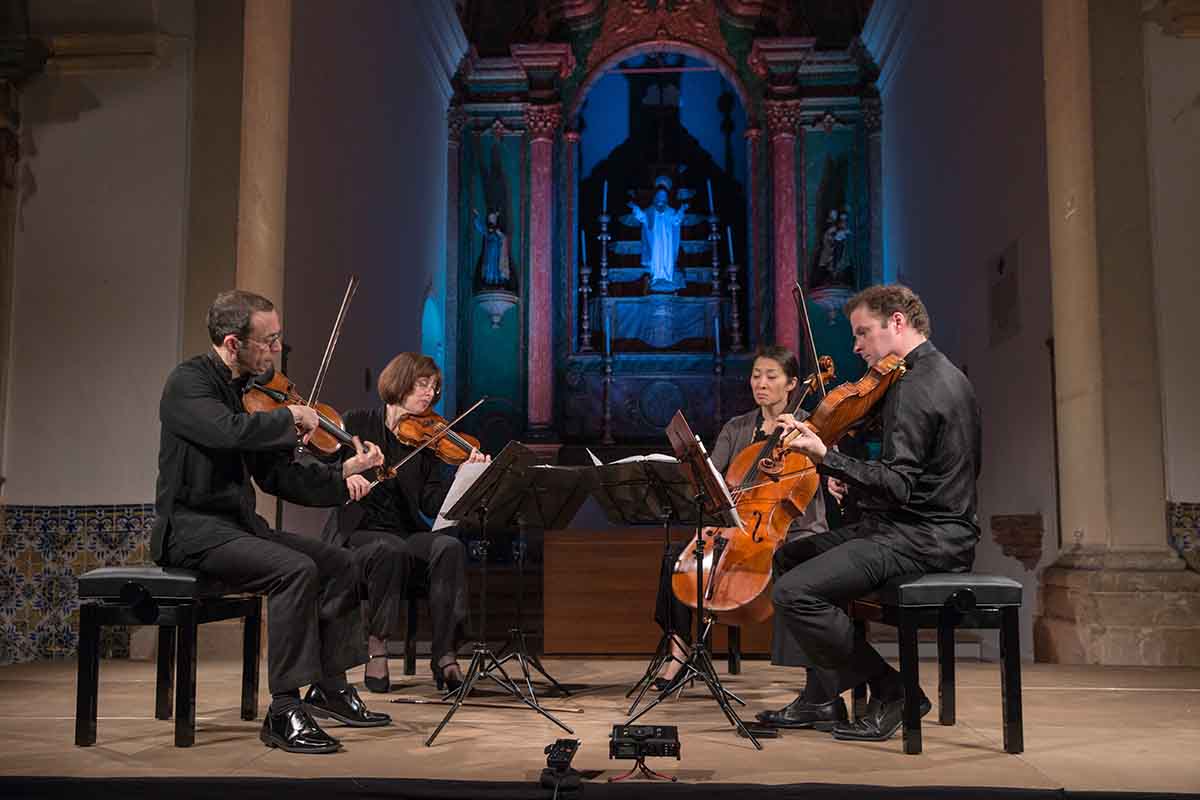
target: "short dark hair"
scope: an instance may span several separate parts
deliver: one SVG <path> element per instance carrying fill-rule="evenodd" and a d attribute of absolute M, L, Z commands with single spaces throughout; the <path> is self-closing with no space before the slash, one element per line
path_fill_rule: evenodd
<path fill-rule="evenodd" d="M 207 315 L 207 325 L 211 342 L 215 345 L 220 345 L 226 336 L 233 335 L 240 339 L 245 339 L 250 333 L 251 318 L 254 312 L 272 312 L 275 308 L 271 301 L 264 297 L 255 293 L 237 289 L 221 292 L 210 305 Z"/>
<path fill-rule="evenodd" d="M 919 296 L 908 287 L 901 284 L 888 284 L 868 287 L 853 296 L 843 307 L 847 319 L 854 310 L 862 306 L 882 320 L 886 320 L 895 312 L 903 313 L 909 325 L 927 338 L 931 337 L 931 324 L 927 310 Z"/>
<path fill-rule="evenodd" d="M 378 381 L 378 389 L 381 400 L 386 404 L 395 405 L 402 403 L 405 397 L 411 393 L 418 378 L 435 377 L 438 383 L 433 400 L 435 404 L 441 397 L 441 372 L 435 361 L 429 356 L 414 352 L 402 352 L 393 358 L 381 372 Z"/>

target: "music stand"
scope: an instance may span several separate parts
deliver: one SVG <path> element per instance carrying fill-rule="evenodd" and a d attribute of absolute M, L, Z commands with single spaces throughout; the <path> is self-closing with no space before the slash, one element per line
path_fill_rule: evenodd
<path fill-rule="evenodd" d="M 671 556 L 671 523 L 692 525 L 695 520 L 695 493 L 689 468 L 674 458 L 656 458 L 652 456 L 596 466 L 597 484 L 595 496 L 611 523 L 626 525 L 662 525 L 663 539 L 662 563 L 665 567 Z M 672 616 L 668 613 L 665 629 L 643 674 L 624 696 L 637 695 L 627 713 L 632 715 L 665 663 L 674 662 L 681 665 L 686 663 L 672 652 L 672 644 L 680 640 Z"/>
<path fill-rule="evenodd" d="M 718 706 L 736 729 L 761 751 L 762 745 L 736 713 L 729 701 L 731 695 L 721 684 L 705 640 L 704 599 L 704 538 L 702 534 L 705 526 L 742 527 L 727 486 L 712 464 L 700 440 L 692 432 L 681 412 L 677 411 L 665 432 L 679 461 L 688 466 L 693 484 L 696 527 L 695 554 L 697 583 L 696 636 L 688 658 L 683 665 L 678 686 L 681 690 L 684 680 L 693 676 L 703 681 Z M 630 717 L 626 724 L 632 724 L 666 699 L 672 692 L 664 691 L 641 711 Z"/>
<path fill-rule="evenodd" d="M 518 443 L 510 442 L 493 460 L 444 516 L 455 521 L 476 517 L 480 524 L 481 583 L 481 612 L 477 638 L 463 684 L 446 698 L 453 696 L 453 704 L 436 728 L 424 743 L 429 747 L 461 706 L 479 679 L 487 676 L 519 700 L 572 735 L 574 731 L 535 702 L 524 696 L 508 676 L 486 641 L 487 596 L 488 524 L 490 518 L 511 519 L 520 506 L 527 481 L 527 473 L 536 461 L 536 455 Z M 497 669 L 504 680 L 491 673 Z"/>
<path fill-rule="evenodd" d="M 525 473 L 526 481 L 523 495 L 510 520 L 504 520 L 502 527 L 515 521 L 519 532 L 519 539 L 514 555 L 518 565 L 517 626 L 509 629 L 510 640 L 500 651 L 501 656 L 495 666 L 499 668 L 514 658 L 520 666 L 529 697 L 534 703 L 538 704 L 529 667 L 531 666 L 562 695 L 569 696 L 570 692 L 546 671 L 539 658 L 529 652 L 523 628 L 525 533 L 528 527 L 549 530 L 565 528 L 572 520 L 591 492 L 594 482 L 594 475 L 591 469 L 534 464 Z M 483 673 L 490 678 L 490 667 Z"/>

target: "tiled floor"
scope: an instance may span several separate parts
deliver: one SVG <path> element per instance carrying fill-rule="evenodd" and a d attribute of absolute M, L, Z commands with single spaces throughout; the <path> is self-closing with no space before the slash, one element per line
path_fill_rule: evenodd
<path fill-rule="evenodd" d="M 683 760 L 657 761 L 652 766 L 687 781 L 786 783 L 817 782 L 902 786 L 935 785 L 1200 792 L 1200 670 L 1080 667 L 1024 664 L 1025 753 L 1014 756 L 1002 752 L 999 677 L 996 664 L 959 663 L 957 726 L 938 726 L 935 712 L 925 719 L 923 755 L 904 756 L 899 739 L 877 744 L 842 743 L 816 732 L 788 732 L 757 753 L 748 741 L 736 737 L 715 705 L 695 689 L 661 706 L 643 721 L 679 725 Z M 362 693 L 374 709 L 392 712 L 396 724 L 380 729 L 330 728 L 344 741 L 344 751 L 332 756 L 295 756 L 264 748 L 257 739 L 258 724 L 238 719 L 239 667 L 235 662 L 200 662 L 197 745 L 183 751 L 172 746 L 172 723 L 153 720 L 153 664 L 120 660 L 102 663 L 98 745 L 87 749 L 73 747 L 74 662 L 42 662 L 0 667 L 0 735 L 6 743 L 0 762 L 0 775 L 382 777 L 533 780 L 545 764 L 544 746 L 564 733 L 528 710 L 468 708 L 458 714 L 431 749 L 422 744 L 445 711 L 437 705 L 389 704 L 381 696 Z M 583 741 L 574 766 L 613 775 L 630 765 L 607 759 L 610 726 L 624 720 L 624 689 L 640 673 L 641 663 L 628 660 L 555 660 L 546 664 L 558 680 L 584 686 L 574 698 L 546 701 Z M 754 660 L 727 684 L 747 701 L 750 712 L 790 701 L 796 672 Z M 399 662 L 392 663 L 397 686 L 393 696 L 433 699 L 436 693 L 424 676 L 399 680 Z M 922 683 L 932 698 L 936 695 L 935 663 L 924 663 Z"/>

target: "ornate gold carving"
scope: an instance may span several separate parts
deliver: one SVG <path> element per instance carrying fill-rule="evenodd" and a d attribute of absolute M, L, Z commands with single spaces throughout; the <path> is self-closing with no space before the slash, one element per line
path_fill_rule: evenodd
<path fill-rule="evenodd" d="M 544 140 L 553 140 L 556 131 L 561 123 L 562 117 L 561 104 L 536 105 L 530 104 L 525 107 L 525 121 L 527 130 L 533 141 Z"/>
<path fill-rule="evenodd" d="M 769 136 L 773 139 L 782 136 L 795 136 L 800 123 L 800 100 L 771 100 L 764 103 L 766 113 Z"/>
<path fill-rule="evenodd" d="M 734 67 L 721 32 L 718 12 L 715 4 L 706 0 L 609 0 L 605 13 L 599 37 L 589 53 L 587 67 L 589 73 L 615 53 L 637 44 L 672 41 L 687 43 L 706 51 L 733 72 Z"/>

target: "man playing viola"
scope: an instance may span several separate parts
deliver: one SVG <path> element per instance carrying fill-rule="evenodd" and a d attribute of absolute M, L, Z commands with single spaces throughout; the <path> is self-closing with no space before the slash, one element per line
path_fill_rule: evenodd
<path fill-rule="evenodd" d="M 295 453 L 318 426 L 317 412 L 305 405 L 287 405 L 268 412 L 245 413 L 241 397 L 252 380 L 273 373 L 275 354 L 281 347 L 280 319 L 271 301 L 254 293 L 236 290 L 220 293 L 209 308 L 207 321 L 212 350 L 179 364 L 167 378 L 160 405 L 161 431 L 152 554 L 157 564 L 193 569 L 213 577 L 232 590 L 268 595 L 268 671 L 272 701 L 259 736 L 266 745 L 298 753 L 329 753 L 341 746 L 314 721 L 313 715 L 361 727 L 387 725 L 390 717 L 368 711 L 353 688 L 347 685 L 344 670 L 367 661 L 357 592 L 362 575 L 346 551 L 311 538 L 271 529 L 255 512 L 256 496 L 251 477 L 265 491 L 302 505 L 337 506 L 363 493 L 354 480 L 359 472 L 383 463 L 379 447 L 355 440 L 356 454 L 334 467 Z M 380 584 L 401 586 L 406 569 L 405 560 L 384 554 L 369 568 Z M 307 685 L 310 690 L 301 704 L 299 689 Z"/>
<path fill-rule="evenodd" d="M 855 351 L 870 366 L 891 354 L 905 359 L 906 373 L 888 391 L 881 404 L 882 442 L 878 459 L 858 459 L 829 448 L 806 424 L 786 416 L 779 425 L 797 433 L 790 446 L 812 459 L 821 474 L 841 480 L 859 495 L 859 522 L 782 546 L 776 560 L 787 570 L 774 584 L 773 599 L 777 615 L 815 663 L 833 675 L 830 697 L 801 696 L 781 710 L 759 713 L 760 722 L 788 727 L 846 717 L 840 692 L 866 681 L 872 694 L 865 717 L 854 722 L 837 722 L 831 726 L 835 739 L 877 741 L 889 739 L 901 725 L 905 692 L 899 675 L 856 630 L 842 606 L 900 575 L 970 569 L 978 536 L 976 481 L 981 463 L 981 427 L 979 410 L 970 381 L 930 341 L 929 315 L 919 297 L 904 285 L 870 287 L 851 298 L 845 308 L 851 324 Z M 931 708 L 923 692 L 919 701 L 922 715 Z"/>

